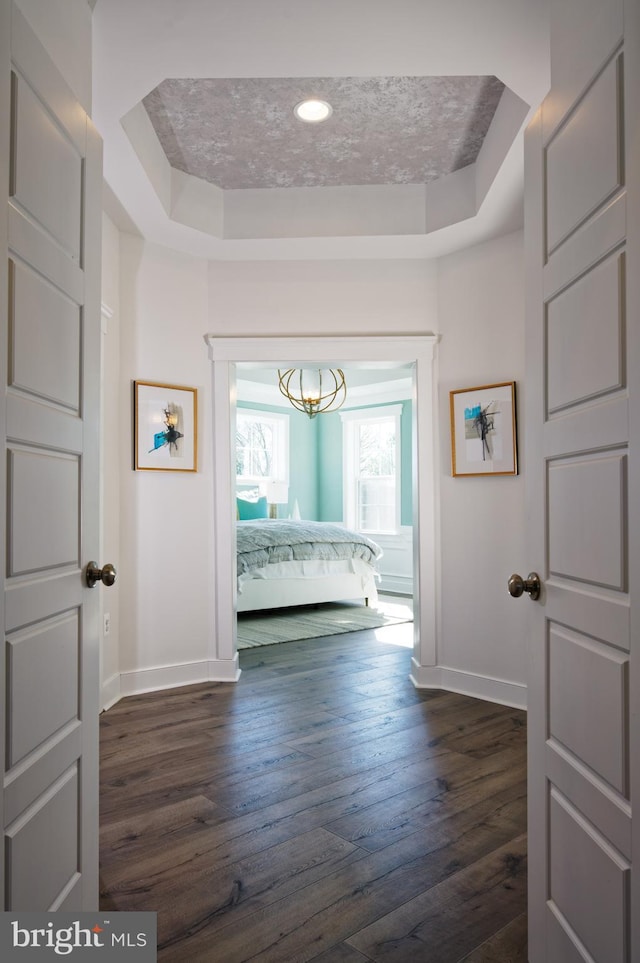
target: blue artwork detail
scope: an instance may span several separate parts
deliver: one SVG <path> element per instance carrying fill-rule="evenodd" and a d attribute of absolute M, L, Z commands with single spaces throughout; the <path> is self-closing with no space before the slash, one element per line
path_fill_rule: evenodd
<path fill-rule="evenodd" d="M 172 451 L 172 449 L 178 450 L 178 440 L 184 436 L 176 427 L 180 419 L 180 409 L 174 405 L 169 405 L 167 408 L 163 409 L 165 430 L 161 432 L 154 433 L 153 438 L 153 446 L 149 451 L 150 453 L 166 446 Z"/>
<path fill-rule="evenodd" d="M 496 404 L 493 400 L 483 410 L 480 404 L 464 409 L 465 438 L 480 438 L 482 446 L 482 460 L 485 461 L 487 456 L 491 456 L 491 441 L 490 434 L 495 431 L 495 421 L 494 416 L 496 412 L 489 409 Z"/>
<path fill-rule="evenodd" d="M 166 432 L 159 432 L 154 435 L 154 442 L 153 447 L 151 451 L 157 450 L 159 448 L 163 447 L 166 443 Z"/>
<path fill-rule="evenodd" d="M 476 418 L 480 415 L 481 409 L 480 403 L 472 408 L 465 408 L 464 416 L 465 422 L 472 421 L 474 422 Z"/>

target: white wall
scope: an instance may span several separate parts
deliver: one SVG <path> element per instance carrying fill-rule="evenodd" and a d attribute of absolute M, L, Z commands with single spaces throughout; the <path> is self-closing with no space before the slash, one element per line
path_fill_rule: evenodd
<path fill-rule="evenodd" d="M 419 262 L 358 262 L 210 264 L 149 243 L 124 233 L 120 238 L 120 483 L 119 620 L 121 693 L 205 679 L 211 620 L 210 602 L 213 579 L 213 554 L 211 549 L 213 472 L 210 381 L 211 371 L 203 335 L 208 331 L 229 334 L 282 333 L 423 332 L 435 321 L 435 266 Z M 194 386 L 199 389 L 199 472 L 194 475 L 131 471 L 131 385 L 134 378 Z"/>
<path fill-rule="evenodd" d="M 87 0 L 16 0 L 17 4 L 85 111 L 91 115 L 92 93 L 91 40 L 92 12 Z"/>
<path fill-rule="evenodd" d="M 417 260 L 353 261 L 210 262 L 209 271 L 210 293 L 210 333 L 234 336 L 274 334 L 282 336 L 372 334 L 423 334 L 436 329 L 436 271 L 434 263 Z"/>
<path fill-rule="evenodd" d="M 524 549 L 524 477 L 453 479 L 450 474 L 449 390 L 510 379 L 518 382 L 520 411 L 523 403 L 524 335 L 522 234 L 518 232 L 435 262 L 416 261 L 286 262 L 204 262 L 123 234 L 120 242 L 121 354 L 120 393 L 121 526 L 120 571 L 120 665 L 124 692 L 205 679 L 210 627 L 209 599 L 213 575 L 212 530 L 212 467 L 210 367 L 203 335 L 207 331 L 222 335 L 387 334 L 440 332 L 439 362 L 441 454 L 442 607 L 439 664 L 446 668 L 446 684 L 482 694 L 484 678 L 506 680 L 517 694 L 524 687 L 524 602 L 510 599 L 505 586 L 511 571 L 526 568 Z M 131 471 L 131 381 L 136 378 L 196 386 L 200 393 L 200 470 L 196 476 Z"/>
<path fill-rule="evenodd" d="M 441 340 L 439 356 L 439 394 L 441 439 L 442 629 L 438 663 L 455 671 L 447 678 L 463 687 L 470 682 L 463 674 L 505 680 L 521 686 L 525 684 L 525 618 L 528 599 L 514 600 L 507 593 L 507 581 L 512 572 L 528 573 L 524 541 L 524 417 L 524 273 L 522 232 L 517 232 L 439 260 L 438 267 L 438 315 Z M 450 390 L 516 380 L 520 472 L 519 476 L 455 478 L 451 476 L 449 398 Z"/>
<path fill-rule="evenodd" d="M 113 313 L 104 342 L 105 446 L 104 551 L 119 568 L 118 588 L 103 601 L 112 613 L 111 636 L 103 644 L 103 683 L 123 674 L 123 691 L 157 685 L 178 676 L 163 669 L 181 663 L 183 682 L 201 678 L 210 640 L 212 445 L 210 419 L 210 371 L 202 335 L 207 331 L 231 335 L 442 333 L 439 355 L 441 452 L 442 607 L 439 664 L 449 670 L 449 683 L 486 677 L 524 685 L 524 620 L 526 601 L 514 602 L 506 593 L 506 581 L 512 570 L 524 570 L 524 477 L 456 479 L 450 477 L 448 394 L 450 389 L 505 380 L 518 381 L 520 413 L 523 409 L 524 333 L 522 239 L 519 232 L 434 262 L 415 260 L 366 261 L 218 262 L 209 264 L 122 234 L 105 218 L 103 235 L 105 275 L 103 299 Z M 131 471 L 131 381 L 136 378 L 191 385 L 200 390 L 200 470 L 196 476 Z M 86 0 L 17 0 L 20 7 L 86 110 L 91 108 L 91 12 Z M 111 415 L 120 407 L 117 432 Z"/>
<path fill-rule="evenodd" d="M 518 381 L 520 413 L 523 405 L 524 335 L 522 236 L 516 233 L 434 262 L 415 260 L 375 261 L 205 262 L 117 233 L 108 218 L 104 223 L 105 265 L 104 299 L 116 318 L 104 340 L 106 416 L 120 406 L 118 433 L 109 417 L 105 419 L 105 518 L 104 547 L 119 568 L 118 590 L 111 598 L 113 636 L 103 648 L 103 682 L 122 671 L 124 691 L 160 684 L 173 676 L 162 669 L 181 663 L 183 682 L 202 677 L 209 644 L 212 556 L 210 543 L 212 464 L 209 361 L 202 337 L 206 331 L 229 335 L 372 334 L 441 332 L 440 352 L 442 592 L 440 664 L 462 678 L 500 678 L 524 684 L 524 601 L 514 602 L 506 593 L 506 581 L 512 570 L 524 570 L 524 477 L 456 479 L 450 477 L 448 394 L 451 389 L 504 380 Z M 196 386 L 200 392 L 200 471 L 195 476 L 131 471 L 131 381 L 136 378 Z M 18 4 L 87 111 L 91 105 L 91 14 L 86 0 L 18 0 Z M 115 526 L 120 513 L 119 543 Z"/>
<path fill-rule="evenodd" d="M 448 670 L 439 676 L 446 685 L 523 704 L 525 699 L 524 640 L 525 601 L 519 605 L 507 594 L 506 583 L 511 572 L 527 566 L 524 549 L 524 477 L 452 479 L 450 461 L 449 391 L 455 388 L 516 380 L 520 412 L 523 404 L 524 349 L 524 282 L 523 243 L 521 231 L 436 261 L 375 261 L 242 263 L 214 262 L 209 267 L 211 330 L 217 334 L 258 335 L 441 333 L 442 339 L 438 350 L 440 419 L 442 574 L 441 635 L 437 663 Z M 485 679 L 510 682 L 510 686 L 486 686 Z"/>
<path fill-rule="evenodd" d="M 121 519 L 120 582 L 120 662 L 122 693 L 203 678 L 210 629 L 212 468 L 210 375 L 207 351 L 203 337 L 207 329 L 207 263 L 154 245 L 130 234 L 121 235 L 120 280 L 121 303 L 120 438 L 121 477 L 120 496 Z M 132 471 L 132 382 L 136 379 L 196 387 L 199 394 L 199 473 Z M 178 664 L 183 670 L 165 670 Z"/>

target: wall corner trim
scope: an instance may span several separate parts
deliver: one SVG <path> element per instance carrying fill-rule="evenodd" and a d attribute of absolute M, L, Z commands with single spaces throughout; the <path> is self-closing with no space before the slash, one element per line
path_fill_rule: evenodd
<path fill-rule="evenodd" d="M 412 658 L 411 680 L 417 689 L 443 689 L 487 701 L 520 709 L 527 710 L 527 685 L 487 677 L 445 666 L 421 666 Z"/>
<path fill-rule="evenodd" d="M 237 652 L 235 658 L 207 660 L 128 671 L 115 674 L 101 686 L 102 711 L 106 711 L 123 698 L 144 693 L 210 682 L 237 682 L 241 674 Z"/>
<path fill-rule="evenodd" d="M 102 683 L 101 690 L 101 711 L 106 711 L 118 702 L 121 697 L 120 673 L 114 673 L 111 677 Z"/>

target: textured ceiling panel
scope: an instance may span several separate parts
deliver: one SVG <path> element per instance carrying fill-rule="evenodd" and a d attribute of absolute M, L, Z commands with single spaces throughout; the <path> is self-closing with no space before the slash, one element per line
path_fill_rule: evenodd
<path fill-rule="evenodd" d="M 227 189 L 311 187 L 425 183 L 474 163 L 505 87 L 496 77 L 450 76 L 446 77 L 414 77 L 242 79 L 166 79 L 144 99 L 144 105 L 172 167 Z M 305 124 L 294 118 L 293 107 L 311 95 L 328 101 L 334 107 L 332 116 L 322 124 Z"/>

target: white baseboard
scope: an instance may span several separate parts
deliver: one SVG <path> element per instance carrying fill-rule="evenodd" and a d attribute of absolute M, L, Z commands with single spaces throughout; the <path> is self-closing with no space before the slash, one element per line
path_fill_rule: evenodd
<path fill-rule="evenodd" d="M 121 698 L 120 673 L 116 673 L 107 680 L 101 685 L 101 711 L 105 711 L 115 704 Z"/>
<path fill-rule="evenodd" d="M 233 660 L 211 660 L 138 670 L 113 675 L 102 686 L 102 706 L 104 711 L 126 696 L 206 682 L 236 682 L 240 676 L 239 660 L 237 652 Z M 527 691 L 525 685 L 482 676 L 443 666 L 419 666 L 413 658 L 410 679 L 416 688 L 431 688 L 444 689 L 495 703 L 522 709 L 527 707 Z"/>
<path fill-rule="evenodd" d="M 394 534 L 380 533 L 374 536 L 375 541 L 381 546 L 383 553 L 379 566 L 380 576 L 379 590 L 383 592 L 413 596 L 413 530 L 411 526 L 403 526 Z"/>
<path fill-rule="evenodd" d="M 103 705 L 105 709 L 121 698 L 132 695 L 207 682 L 236 682 L 240 676 L 239 660 L 237 652 L 232 660 L 209 660 L 123 672 L 117 677 L 117 695 L 115 677 L 109 680 L 110 692 L 110 702 Z M 105 687 L 103 687 L 103 698 L 105 693 Z"/>
<path fill-rule="evenodd" d="M 241 670 L 239 667 L 239 655 L 237 650 L 232 660 L 208 660 L 208 676 L 207 681 L 231 682 L 237 682 L 241 674 Z"/>
<path fill-rule="evenodd" d="M 392 574 L 388 574 L 381 572 L 381 579 L 378 588 L 379 592 L 409 596 L 413 596 L 413 578 L 410 576 L 405 576 Z"/>
<path fill-rule="evenodd" d="M 495 679 L 442 666 L 421 666 L 412 658 L 411 680 L 417 689 L 428 688 L 444 689 L 495 703 L 526 710 L 527 706 L 527 687 L 521 684 Z"/>

